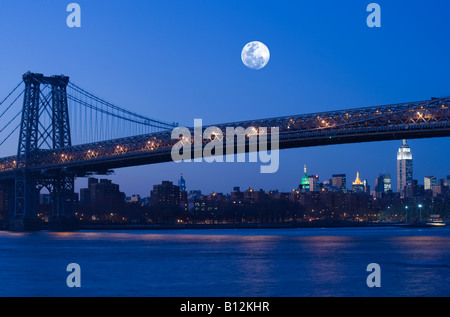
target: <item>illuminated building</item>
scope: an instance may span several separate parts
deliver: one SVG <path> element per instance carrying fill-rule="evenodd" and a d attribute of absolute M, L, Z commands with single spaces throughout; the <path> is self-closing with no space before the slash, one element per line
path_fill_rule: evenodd
<path fill-rule="evenodd" d="M 364 182 L 364 191 L 366 194 L 370 194 L 370 185 L 368 183 L 367 179 L 364 179 L 363 184 Z"/>
<path fill-rule="evenodd" d="M 137 194 L 133 195 L 132 195 L 129 200 L 130 203 L 140 203 L 141 201 L 141 196 Z"/>
<path fill-rule="evenodd" d="M 376 197 L 381 199 L 382 193 L 386 193 L 392 189 L 391 186 L 391 175 L 388 173 L 384 174 L 379 174 L 375 181 L 375 189 Z"/>
<path fill-rule="evenodd" d="M 310 191 L 320 191 L 319 176 L 317 175 L 311 175 L 308 177 L 309 181 L 309 187 Z"/>
<path fill-rule="evenodd" d="M 359 176 L 359 172 L 357 172 L 356 178 L 354 182 L 352 184 L 352 191 L 355 193 L 361 193 L 365 191 L 365 187 L 363 182 L 360 180 Z"/>
<path fill-rule="evenodd" d="M 424 189 L 427 190 L 432 190 L 432 187 L 436 185 L 436 176 L 425 176 L 424 179 Z"/>
<path fill-rule="evenodd" d="M 182 173 L 178 182 L 178 186 L 180 187 L 180 191 L 186 191 L 186 187 L 185 180 L 183 177 L 183 175 Z"/>
<path fill-rule="evenodd" d="M 412 182 L 413 178 L 413 170 L 412 155 L 411 150 L 409 146 L 404 139 L 403 142 L 399 149 L 397 153 L 397 192 L 403 193 L 405 188 L 408 184 Z"/>
<path fill-rule="evenodd" d="M 300 189 L 304 192 L 306 192 L 310 190 L 310 183 L 309 178 L 307 174 L 306 168 L 306 164 L 304 167 L 304 173 L 301 180 L 301 185 L 300 183 L 299 189 Z"/>
<path fill-rule="evenodd" d="M 175 185 L 169 181 L 162 181 L 162 184 L 156 185 L 153 186 L 153 190 L 151 192 L 151 205 L 153 206 L 157 205 L 170 206 L 178 206 L 180 203 L 180 187 Z"/>

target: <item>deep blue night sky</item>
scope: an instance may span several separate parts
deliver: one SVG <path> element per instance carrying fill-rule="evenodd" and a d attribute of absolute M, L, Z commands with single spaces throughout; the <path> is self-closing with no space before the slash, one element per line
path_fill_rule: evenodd
<path fill-rule="evenodd" d="M 0 0 L 0 100 L 12 89 L 26 71 L 68 75 L 74 83 L 113 103 L 144 115 L 192 127 L 194 118 L 202 118 L 204 124 L 209 124 L 419 100 L 450 95 L 449 22 L 450 2 L 446 0 L 422 1 L 389 0 L 376 2 L 381 5 L 381 28 L 369 28 L 366 24 L 368 0 L 334 1 L 197 0 L 163 1 L 74 1 L 81 5 L 81 28 L 68 28 L 66 24 L 66 5 L 72 1 L 41 1 Z M 200 189 L 205 194 L 215 191 L 229 192 L 236 186 L 289 191 L 298 185 L 305 163 L 310 174 L 319 174 L 321 182 L 335 173 L 347 173 L 348 183 L 354 180 L 357 171 L 373 188 L 375 178 L 380 172 L 392 174 L 394 189 L 396 184 L 396 152 L 402 141 L 391 141 L 285 150 L 280 152 L 280 168 L 276 174 L 259 174 L 260 163 L 169 163 L 116 170 L 116 175 L 111 177 L 127 195 L 136 194 L 147 196 L 152 186 L 164 180 L 176 181 L 182 171 L 189 189 Z M 408 140 L 413 153 L 415 178 L 422 184 L 425 174 L 443 178 L 450 173 L 450 138 Z M 245 67 L 240 60 L 241 48 L 255 39 L 268 45 L 271 57 L 267 67 L 257 71 Z M 15 154 L 16 145 L 0 148 L 0 156 Z M 83 187 L 87 181 L 81 180 L 78 185 Z"/>

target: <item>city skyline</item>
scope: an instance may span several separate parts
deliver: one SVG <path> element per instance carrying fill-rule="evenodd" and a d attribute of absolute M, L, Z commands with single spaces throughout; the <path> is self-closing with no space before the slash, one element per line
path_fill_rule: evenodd
<path fill-rule="evenodd" d="M 306 184 L 304 179 L 309 177 L 308 190 L 313 190 L 309 188 L 311 181 L 311 176 L 318 176 L 318 183 L 322 184 L 328 181 L 332 182 L 334 177 L 344 177 L 345 184 L 343 185 L 347 191 L 351 191 L 353 187 L 355 178 L 362 183 L 366 181 L 370 188 L 371 193 L 376 191 L 376 186 L 377 178 L 383 175 L 390 175 L 389 182 L 392 192 L 400 193 L 396 184 L 398 183 L 398 170 L 394 173 L 386 172 L 377 172 L 376 177 L 372 180 L 364 176 L 359 170 L 355 170 L 354 174 L 343 173 L 339 174 L 335 172 L 329 175 L 323 175 L 314 171 L 310 171 L 305 163 L 302 168 L 302 172 L 298 174 L 296 178 L 298 184 L 292 188 L 287 190 L 282 189 L 271 186 L 264 188 L 255 184 L 246 187 L 236 183 L 228 188 L 223 187 L 225 190 L 213 190 L 207 191 L 190 186 L 189 179 L 185 179 L 185 175 L 181 172 L 177 179 L 165 178 L 159 180 L 154 183 L 147 185 L 148 190 L 143 189 L 139 192 L 132 192 L 125 190 L 119 182 L 121 189 L 128 197 L 136 195 L 143 197 L 149 197 L 153 186 L 161 183 L 167 181 L 180 184 L 181 179 L 184 188 L 188 191 L 186 192 L 199 190 L 203 195 L 208 195 L 214 193 L 220 193 L 229 194 L 234 187 L 239 187 L 243 190 L 249 189 L 269 191 L 272 190 L 278 190 L 281 192 L 289 192 L 298 188 L 300 184 Z M 434 175 L 426 174 L 422 177 L 415 177 L 414 168 L 412 169 L 413 177 L 406 185 L 413 180 L 417 180 L 418 184 L 425 185 L 427 177 L 434 177 L 435 181 L 446 178 L 450 173 L 450 171 L 443 175 Z M 86 183 L 90 183 L 87 177 L 79 180 L 77 187 L 77 192 L 81 192 Z M 107 176 L 97 175 L 93 178 L 105 178 L 109 180 L 114 179 L 111 175 Z M 406 140 L 402 140 L 399 149 L 405 148 Z M 397 158 L 397 164 L 396 168 L 398 168 L 399 151 L 392 155 Z M 410 159 L 412 150 L 408 154 Z M 406 144 L 409 151 L 410 149 L 409 145 Z"/>

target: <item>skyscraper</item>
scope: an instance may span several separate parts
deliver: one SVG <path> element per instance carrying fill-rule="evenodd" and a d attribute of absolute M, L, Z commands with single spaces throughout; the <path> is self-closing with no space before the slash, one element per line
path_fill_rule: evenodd
<path fill-rule="evenodd" d="M 336 188 L 339 191 L 346 193 L 346 174 L 335 174 L 333 175 L 332 176 L 332 186 Z"/>
<path fill-rule="evenodd" d="M 309 175 L 309 187 L 310 191 L 320 191 L 319 182 L 319 175 Z"/>
<path fill-rule="evenodd" d="M 412 155 L 411 150 L 409 146 L 406 142 L 406 140 L 404 140 L 398 151 L 397 156 L 397 192 L 403 193 L 405 188 L 407 184 L 412 182 L 413 178 L 413 170 Z"/>
<path fill-rule="evenodd" d="M 178 182 L 178 186 L 180 187 L 180 191 L 186 191 L 186 185 L 184 177 L 183 179 L 183 175 L 182 173 Z"/>
<path fill-rule="evenodd" d="M 436 185 L 436 176 L 425 176 L 424 179 L 424 190 L 432 190 L 432 187 Z"/>
<path fill-rule="evenodd" d="M 364 183 L 360 180 L 359 173 L 358 171 L 357 174 L 355 181 L 352 184 L 352 190 L 355 194 L 356 193 L 364 192 L 365 188 Z"/>
<path fill-rule="evenodd" d="M 370 185 L 368 183 L 367 179 L 364 179 L 363 183 L 364 185 L 364 191 L 366 194 L 370 194 Z"/>
<path fill-rule="evenodd" d="M 390 189 L 391 191 L 391 175 L 388 173 L 384 174 L 379 174 L 375 181 L 375 189 L 377 199 L 382 197 L 381 193 L 387 193 Z"/>
<path fill-rule="evenodd" d="M 302 177 L 300 186 L 299 186 L 302 191 L 306 191 L 305 192 L 310 190 L 310 185 L 309 178 L 307 174 L 306 168 L 306 164 L 304 167 L 304 173 Z"/>

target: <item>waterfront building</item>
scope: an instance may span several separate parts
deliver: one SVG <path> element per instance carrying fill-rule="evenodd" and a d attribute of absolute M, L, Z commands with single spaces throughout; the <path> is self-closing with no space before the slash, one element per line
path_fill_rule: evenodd
<path fill-rule="evenodd" d="M 258 191 L 256 191 L 252 188 L 250 188 L 243 192 L 243 200 L 246 202 L 250 202 L 254 203 L 264 201 L 266 198 L 266 193 L 261 189 Z"/>
<path fill-rule="evenodd" d="M 95 210 L 116 210 L 120 209 L 123 205 L 125 201 L 125 194 L 119 190 L 119 185 L 111 182 L 113 181 L 106 179 L 100 179 L 99 182 L 90 182 L 90 203 L 91 207 Z"/>
<path fill-rule="evenodd" d="M 180 203 L 180 187 L 176 185 L 169 181 L 162 181 L 162 183 L 158 185 L 154 185 L 152 190 L 150 194 L 151 198 L 151 205 L 153 206 L 157 205 L 168 206 L 178 206 Z"/>
<path fill-rule="evenodd" d="M 97 178 L 88 178 L 88 188 L 84 188 L 80 189 L 80 205 L 89 207 L 91 210 L 102 211 L 114 210 L 118 210 L 124 205 L 125 201 L 125 194 L 119 190 L 119 184 L 114 184 L 111 180 L 103 179 L 98 180 Z"/>

